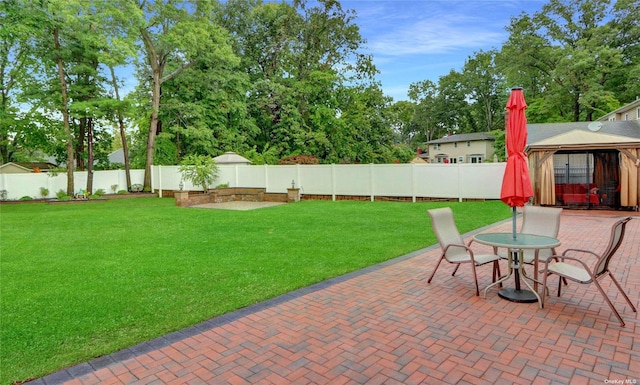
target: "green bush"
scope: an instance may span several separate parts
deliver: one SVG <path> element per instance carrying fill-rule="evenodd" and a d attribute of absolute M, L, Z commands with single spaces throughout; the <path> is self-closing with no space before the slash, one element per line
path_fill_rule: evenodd
<path fill-rule="evenodd" d="M 47 188 L 41 187 L 40 188 L 40 194 L 42 198 L 47 198 L 49 194 L 49 190 Z"/>
<path fill-rule="evenodd" d="M 218 165 L 216 163 L 210 156 L 198 155 L 189 155 L 180 163 L 179 171 L 182 175 L 182 179 L 190 182 L 194 185 L 202 187 L 205 192 L 208 188 L 208 186 L 212 185 L 218 177 L 219 171 Z"/>
<path fill-rule="evenodd" d="M 132 184 L 130 188 L 131 191 L 134 192 L 141 192 L 143 188 L 143 185 L 141 184 Z"/>
<path fill-rule="evenodd" d="M 1 190 L 0 191 L 0 200 L 4 201 L 7 200 L 8 195 L 8 191 L 5 189 Z"/>
<path fill-rule="evenodd" d="M 100 199 L 101 197 L 101 195 L 96 194 L 92 194 L 88 196 L 88 199 L 93 200 Z"/>
<path fill-rule="evenodd" d="M 57 198 L 59 199 L 57 200 L 62 201 L 70 201 L 71 199 L 71 197 L 67 195 L 65 195 Z"/>
<path fill-rule="evenodd" d="M 216 186 L 216 189 L 227 188 L 229 187 L 229 183 L 224 183 L 226 184 L 220 184 Z"/>
<path fill-rule="evenodd" d="M 123 195 L 128 193 L 128 191 L 126 190 L 119 190 L 118 189 L 117 194 Z"/>
<path fill-rule="evenodd" d="M 62 198 L 68 196 L 65 190 L 61 189 L 56 193 L 56 196 L 58 200 L 62 200 Z"/>
<path fill-rule="evenodd" d="M 97 189 L 99 190 L 95 191 L 93 195 L 98 196 L 96 197 L 100 197 L 104 195 L 105 194 L 105 190 L 103 189 Z"/>
<path fill-rule="evenodd" d="M 23 196 L 18 200 L 23 201 L 33 200 L 34 199 L 30 196 Z"/>

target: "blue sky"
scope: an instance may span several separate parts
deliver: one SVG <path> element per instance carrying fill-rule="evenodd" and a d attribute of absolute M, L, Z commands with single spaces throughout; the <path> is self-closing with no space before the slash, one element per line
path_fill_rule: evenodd
<path fill-rule="evenodd" d="M 410 84 L 418 81 L 431 80 L 436 83 L 440 77 L 449 73 L 451 69 L 461 71 L 466 59 L 481 50 L 499 49 L 508 36 L 505 27 L 509 24 L 510 18 L 518 16 L 523 12 L 532 15 L 540 10 L 548 0 L 348 0 L 340 1 L 344 10 L 353 9 L 358 14 L 355 22 L 360 28 L 361 35 L 368 41 L 362 51 L 373 55 L 375 65 L 381 72 L 377 78 L 381 83 L 385 94 L 397 100 L 408 100 L 407 93 Z"/>

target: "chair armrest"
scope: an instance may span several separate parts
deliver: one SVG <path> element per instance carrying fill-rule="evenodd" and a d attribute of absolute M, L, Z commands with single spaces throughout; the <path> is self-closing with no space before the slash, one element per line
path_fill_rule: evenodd
<path fill-rule="evenodd" d="M 564 256 L 563 252 L 563 256 L 559 256 L 557 257 L 562 258 L 562 262 L 565 262 L 565 260 L 570 260 L 575 261 L 581 265 L 589 274 L 589 275 L 593 276 L 592 272 L 588 265 L 582 260 L 578 258 Z M 545 261 L 545 266 L 543 271 L 548 271 L 548 267 L 550 263 L 550 262 L 557 263 L 559 262 L 553 261 L 553 258 L 549 258 L 549 259 Z M 567 249 L 565 252 L 568 251 Z"/>
<path fill-rule="evenodd" d="M 467 246 L 463 244 L 462 245 L 458 244 L 451 244 L 444 248 L 443 253 L 445 253 L 445 255 L 449 248 L 456 247 L 461 248 L 472 254 L 473 254 L 472 250 Z"/>
<path fill-rule="evenodd" d="M 591 251 L 582 249 L 570 248 L 571 249 L 566 249 L 562 254 L 562 256 L 558 256 L 556 257 L 563 258 L 570 258 L 565 255 L 569 252 L 585 253 L 589 255 L 595 256 L 597 258 L 601 257 L 595 253 Z"/>

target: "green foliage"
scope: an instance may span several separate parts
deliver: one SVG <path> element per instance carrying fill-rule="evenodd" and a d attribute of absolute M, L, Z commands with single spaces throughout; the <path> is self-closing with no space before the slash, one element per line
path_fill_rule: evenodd
<path fill-rule="evenodd" d="M 62 189 L 60 189 L 56 194 L 56 198 L 59 200 L 63 200 L 64 197 L 69 197 L 66 191 Z"/>
<path fill-rule="evenodd" d="M 101 197 L 105 194 L 105 190 L 103 189 L 99 189 L 93 193 L 95 194 L 93 195 L 100 197 Z"/>
<path fill-rule="evenodd" d="M 0 201 L 6 201 L 8 196 L 8 191 L 6 189 L 2 189 L 1 191 L 0 189 Z"/>
<path fill-rule="evenodd" d="M 2 248 L 12 252 L 0 260 L 1 278 L 0 327 L 0 383 L 6 385 L 34 378 L 132 346 L 240 308 L 436 244 L 435 236 L 428 226 L 415 226 L 425 221 L 426 209 L 451 205 L 456 217 L 456 223 L 462 234 L 504 219 L 511 214 L 500 201 L 477 203 L 326 202 L 306 201 L 256 211 L 194 210 L 179 208 L 170 199 L 143 198 L 110 200 L 98 205 L 24 205 L 2 206 Z M 104 242 L 105 234 L 109 234 L 109 242 Z M 125 218 L 145 218 L 134 221 Z"/>
<path fill-rule="evenodd" d="M 143 190 L 143 185 L 141 184 L 132 184 L 130 187 L 130 191 L 135 192 L 142 192 Z"/>
<path fill-rule="evenodd" d="M 44 187 L 40 187 L 40 194 L 42 198 L 44 198 L 48 197 L 49 193 L 49 191 L 48 189 Z"/>
<path fill-rule="evenodd" d="M 202 187 L 204 191 L 207 191 L 208 187 L 212 185 L 218 177 L 219 171 L 218 165 L 216 163 L 210 156 L 200 155 L 189 155 L 184 158 L 180 165 L 179 170 L 183 180 L 191 182 L 194 185 Z"/>
<path fill-rule="evenodd" d="M 21 201 L 26 201 L 33 200 L 33 197 L 29 196 L 22 196 L 22 197 L 18 199 Z"/>
<path fill-rule="evenodd" d="M 118 190 L 117 193 L 118 194 L 122 195 L 127 194 L 128 194 L 128 191 L 123 189 L 122 190 Z"/>

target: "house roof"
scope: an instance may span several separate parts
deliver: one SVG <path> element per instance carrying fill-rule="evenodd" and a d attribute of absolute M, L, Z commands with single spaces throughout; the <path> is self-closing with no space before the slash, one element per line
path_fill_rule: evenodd
<path fill-rule="evenodd" d="M 599 148 L 627 148 L 640 146 L 640 121 L 636 120 L 629 121 L 578 122 L 564 123 L 534 124 L 527 124 L 528 132 L 527 148 L 576 149 Z"/>
<path fill-rule="evenodd" d="M 636 107 L 640 107 L 640 99 L 636 99 L 636 100 L 617 109 L 604 115 L 597 119 L 600 121 L 607 121 L 611 116 L 615 116 L 620 113 L 624 112 L 629 111 Z"/>
<path fill-rule="evenodd" d="M 13 163 L 16 164 L 20 166 L 30 170 L 30 171 L 36 168 L 40 169 L 41 170 L 48 170 L 56 167 L 56 165 L 48 162 L 17 162 Z"/>
<path fill-rule="evenodd" d="M 489 133 L 485 132 L 476 132 L 478 133 L 457 134 L 448 136 L 427 142 L 429 144 L 438 144 L 458 142 L 475 141 L 495 141 L 495 137 Z"/>

